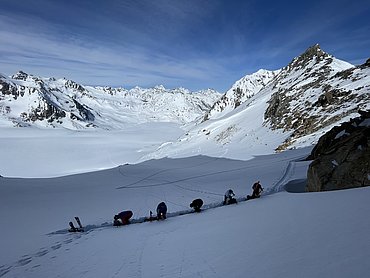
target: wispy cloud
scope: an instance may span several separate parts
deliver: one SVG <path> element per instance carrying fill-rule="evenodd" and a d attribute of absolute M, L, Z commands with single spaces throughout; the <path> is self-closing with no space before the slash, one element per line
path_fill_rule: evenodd
<path fill-rule="evenodd" d="M 3 16 L 1 17 L 2 27 L 0 31 L 0 49 L 2 64 L 15 70 L 21 69 L 37 71 L 37 74 L 49 76 L 51 74 L 61 75 L 87 83 L 119 85 L 126 84 L 130 86 L 139 85 L 143 86 L 157 84 L 162 82 L 174 86 L 180 86 L 179 82 L 193 80 L 195 85 L 222 74 L 223 69 L 212 61 L 190 60 L 186 61 L 175 58 L 159 52 L 154 55 L 146 48 L 128 43 L 113 47 L 108 43 L 99 43 L 76 39 L 70 40 L 61 40 L 55 36 L 51 27 L 41 32 L 35 32 L 34 29 L 14 30 L 14 22 Z M 89 76 L 95 76 L 96 80 L 91 80 Z"/>
<path fill-rule="evenodd" d="M 26 1 L 14 1 L 6 0 L 0 11 L 0 50 L 1 72 L 11 74 L 20 69 L 44 76 L 64 76 L 85 84 L 102 85 L 148 86 L 163 84 L 169 87 L 181 86 L 197 89 L 212 86 L 224 92 L 237 79 L 260 68 L 277 69 L 284 66 L 293 58 L 314 43 L 320 43 L 325 50 L 344 59 L 348 58 L 356 61 L 367 55 L 370 46 L 369 33 L 369 19 L 365 16 L 370 10 L 370 4 L 356 5 L 355 1 L 343 0 L 331 1 L 327 0 L 304 2 L 278 1 L 237 1 L 207 0 L 169 1 L 165 0 L 121 1 L 116 0 L 104 1 L 57 1 L 35 0 L 32 5 L 27 5 Z"/>

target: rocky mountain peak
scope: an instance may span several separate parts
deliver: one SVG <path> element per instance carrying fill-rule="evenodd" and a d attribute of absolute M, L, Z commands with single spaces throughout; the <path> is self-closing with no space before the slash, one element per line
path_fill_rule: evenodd
<path fill-rule="evenodd" d="M 319 55 L 326 54 L 321 48 L 319 44 L 315 44 L 315 45 L 309 47 L 301 56 L 304 56 L 311 57 Z"/>
<path fill-rule="evenodd" d="M 12 76 L 12 79 L 27 81 L 25 80 L 28 78 L 28 74 L 22 71 L 18 71 L 17 73 Z"/>
<path fill-rule="evenodd" d="M 65 86 L 68 88 L 74 89 L 80 92 L 81 92 L 85 91 L 84 87 L 77 83 L 71 80 L 67 80 L 65 83 Z"/>
<path fill-rule="evenodd" d="M 290 68 L 301 68 L 306 66 L 313 61 L 317 63 L 325 59 L 329 59 L 329 62 L 333 61 L 332 60 L 331 56 L 325 52 L 320 48 L 319 44 L 315 44 L 307 49 L 307 50 L 297 57 L 293 59 L 287 67 Z"/>
<path fill-rule="evenodd" d="M 270 100 L 264 116 L 266 121 L 273 129 L 282 129 L 285 131 L 292 131 L 292 133 L 285 143 L 279 146 L 278 150 L 282 150 L 291 144 L 295 139 L 315 132 L 332 124 L 345 116 L 356 112 L 360 106 L 365 107 L 368 98 L 364 92 L 367 90 L 362 84 L 370 76 L 348 63 L 337 59 L 321 50 L 319 45 L 314 45 L 306 50 L 304 53 L 294 59 L 288 66 L 283 69 L 279 75 L 274 81 L 274 92 Z M 344 84 L 348 79 L 353 81 L 351 89 Z"/>
<path fill-rule="evenodd" d="M 367 59 L 365 63 L 361 65 L 362 68 L 366 68 L 370 67 L 370 58 L 368 59 Z"/>

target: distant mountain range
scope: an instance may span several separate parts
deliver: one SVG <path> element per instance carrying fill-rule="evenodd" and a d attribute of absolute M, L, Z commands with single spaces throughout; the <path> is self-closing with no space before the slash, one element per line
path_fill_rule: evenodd
<path fill-rule="evenodd" d="M 129 90 L 122 88 L 100 87 L 83 86 L 71 80 L 50 78 L 41 78 L 20 71 L 11 77 L 0 76 L 0 124 L 21 127 L 29 126 L 48 127 L 58 127 L 72 129 L 101 128 L 106 129 L 121 129 L 130 123 L 163 122 L 187 123 L 195 120 L 199 117 L 203 117 L 216 100 L 220 97 L 220 93 L 210 89 L 197 92 L 192 92 L 183 88 L 167 89 L 162 86 L 146 89 L 138 87 Z"/>
<path fill-rule="evenodd" d="M 195 92 L 183 88 L 167 89 L 162 86 L 146 89 L 137 87 L 132 89 L 84 86 L 70 80 L 50 78 L 40 78 L 20 71 L 11 77 L 0 76 L 0 125 L 5 126 L 18 126 L 61 127 L 71 129 L 81 129 L 92 128 L 115 129 L 124 128 L 127 123 L 160 122 L 192 123 L 182 138 L 159 149 L 157 155 L 180 153 L 188 151 L 195 145 L 199 148 L 216 149 L 222 152 L 233 146 L 254 149 L 258 154 L 273 149 L 279 150 L 312 144 L 327 130 L 333 126 L 358 115 L 358 109 L 370 110 L 370 58 L 364 65 L 356 66 L 340 60 L 321 50 L 320 45 L 314 45 L 293 60 L 285 67 L 277 71 L 260 70 L 239 80 L 223 95 L 211 89 Z"/>

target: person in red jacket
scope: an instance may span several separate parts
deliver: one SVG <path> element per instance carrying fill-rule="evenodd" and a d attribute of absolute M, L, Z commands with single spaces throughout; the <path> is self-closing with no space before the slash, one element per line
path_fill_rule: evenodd
<path fill-rule="evenodd" d="M 130 223 L 129 219 L 132 217 L 133 213 L 133 212 L 129 210 L 130 211 L 123 211 L 118 214 L 114 216 L 114 220 L 113 225 L 116 226 L 126 225 Z"/>

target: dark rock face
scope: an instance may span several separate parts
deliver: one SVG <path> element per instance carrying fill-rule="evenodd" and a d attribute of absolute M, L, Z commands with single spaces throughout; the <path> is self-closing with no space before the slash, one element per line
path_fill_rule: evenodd
<path fill-rule="evenodd" d="M 28 74 L 22 71 L 20 71 L 18 72 L 11 77 L 14 79 L 19 80 L 26 81 L 28 77 Z"/>
<path fill-rule="evenodd" d="M 12 95 L 14 99 L 18 99 L 16 98 L 20 95 L 19 94 L 15 85 L 7 83 L 6 81 L 1 79 L 1 76 L 0 79 L 0 88 L 1 86 L 0 93 L 0 99 L 4 98 L 1 96 L 4 95 Z"/>
<path fill-rule="evenodd" d="M 309 167 L 307 176 L 308 178 L 306 191 L 322 191 L 351 188 L 366 186 L 370 186 L 370 111 L 365 112 L 360 111 L 361 116 L 334 128 L 320 138 L 319 142 L 312 151 L 309 160 L 313 160 Z"/>

